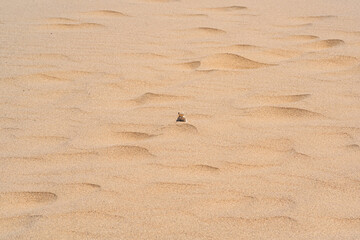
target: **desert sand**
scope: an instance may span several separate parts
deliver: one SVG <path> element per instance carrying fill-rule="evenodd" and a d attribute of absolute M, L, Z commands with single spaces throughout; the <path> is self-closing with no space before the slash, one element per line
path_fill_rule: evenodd
<path fill-rule="evenodd" d="M 126 240 L 141 239 L 246 239 L 360 239 L 360 5 L 357 0 L 223 0 L 111 0 L 97 1 L 1 0 L 0 21 L 0 240 L 58 239 Z M 179 111 L 185 114 L 187 122 L 176 122 Z"/>

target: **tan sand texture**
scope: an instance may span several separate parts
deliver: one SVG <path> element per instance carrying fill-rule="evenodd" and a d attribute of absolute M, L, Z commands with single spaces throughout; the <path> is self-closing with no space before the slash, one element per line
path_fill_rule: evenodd
<path fill-rule="evenodd" d="M 106 0 L 100 1 L 0 0 L 0 240 L 70 240 L 196 239 L 200 240 L 249 239 L 311 239 L 355 240 L 360 238 L 360 5 L 357 0 L 240 0 Z M 187 122 L 175 122 L 182 113 Z"/>

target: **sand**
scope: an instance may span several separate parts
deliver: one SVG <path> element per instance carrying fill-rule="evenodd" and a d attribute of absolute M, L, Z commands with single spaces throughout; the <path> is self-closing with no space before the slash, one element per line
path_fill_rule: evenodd
<path fill-rule="evenodd" d="M 358 0 L 310 0 L 241 0 L 177 0 L 35 1 L 2 0 L 0 13 L 0 239 L 110 239 L 350 239 L 360 239 L 360 21 Z M 187 122 L 176 122 L 179 111 L 185 114 Z"/>

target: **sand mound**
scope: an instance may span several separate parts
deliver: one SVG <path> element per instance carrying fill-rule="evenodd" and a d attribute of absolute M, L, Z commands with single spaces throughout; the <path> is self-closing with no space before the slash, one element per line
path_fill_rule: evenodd
<path fill-rule="evenodd" d="M 332 19 L 337 18 L 337 16 L 331 15 L 325 15 L 321 16 L 310 16 L 300 17 L 296 18 L 296 19 L 308 21 L 316 21 L 321 20 Z"/>
<path fill-rule="evenodd" d="M 291 140 L 287 138 L 268 138 L 264 139 L 260 139 L 251 144 L 246 146 L 247 148 L 251 148 L 251 145 L 255 149 L 258 147 L 260 147 L 264 149 L 269 149 L 282 152 L 285 152 L 293 149 L 294 141 Z"/>
<path fill-rule="evenodd" d="M 96 152 L 101 155 L 105 155 L 107 158 L 112 159 L 116 159 L 121 160 L 125 158 L 130 158 L 147 157 L 153 157 L 153 156 L 149 151 L 149 150 L 143 147 L 127 145 L 119 145 L 115 146 L 107 147 L 96 149 Z"/>
<path fill-rule="evenodd" d="M 219 168 L 204 164 L 199 164 L 197 165 L 192 165 L 188 167 L 189 169 L 202 172 L 204 171 L 207 172 L 218 172 L 220 169 Z"/>
<path fill-rule="evenodd" d="M 351 144 L 344 146 L 348 149 L 355 150 L 360 150 L 360 146 L 357 144 Z"/>
<path fill-rule="evenodd" d="M 72 193 L 75 193 L 83 195 L 91 193 L 95 191 L 97 191 L 101 190 L 101 186 L 97 184 L 89 183 L 63 183 L 65 184 L 60 184 L 56 186 L 55 190 L 62 193 L 58 195 L 62 195 L 66 197 L 68 195 Z"/>
<path fill-rule="evenodd" d="M 120 132 L 116 134 L 123 138 L 127 140 L 133 141 L 144 140 L 149 139 L 156 136 L 156 135 L 149 134 L 140 132 Z"/>
<path fill-rule="evenodd" d="M 330 48 L 341 45 L 345 43 L 343 40 L 339 39 L 329 39 L 325 40 L 321 40 L 316 42 L 309 43 L 302 45 L 304 47 L 308 49 L 317 50 L 325 49 Z"/>
<path fill-rule="evenodd" d="M 90 29 L 101 28 L 105 27 L 104 25 L 96 23 L 84 23 L 74 24 L 66 23 L 68 24 L 63 23 L 60 23 L 56 24 L 50 24 L 40 25 L 46 29 L 53 30 L 83 30 Z"/>
<path fill-rule="evenodd" d="M 177 64 L 171 65 L 173 66 L 177 69 L 182 70 L 193 70 L 197 68 L 201 65 L 201 62 L 199 61 L 191 61 L 193 62 L 189 62 Z"/>
<path fill-rule="evenodd" d="M 252 69 L 264 67 L 268 66 L 272 66 L 270 64 L 266 64 L 254 61 L 251 60 L 235 54 L 225 53 L 220 53 L 204 58 L 201 62 L 200 68 L 203 70 L 227 70 L 248 69 Z"/>
<path fill-rule="evenodd" d="M 189 29 L 189 33 L 191 33 L 197 35 L 215 35 L 224 34 L 227 32 L 225 31 L 220 29 L 208 27 L 197 27 L 199 28 L 195 28 Z"/>
<path fill-rule="evenodd" d="M 233 224 L 237 225 L 239 224 L 247 226 L 251 228 L 256 228 L 257 224 L 267 228 L 277 227 L 282 226 L 282 228 L 291 228 L 298 223 L 297 222 L 296 220 L 290 217 L 286 216 L 275 216 L 273 217 L 262 217 L 254 218 L 232 217 L 224 217 L 218 218 L 219 224 L 221 224 L 225 222 L 228 224 L 232 225 Z"/>
<path fill-rule="evenodd" d="M 61 201 L 72 201 L 72 200 L 80 198 L 101 190 L 101 186 L 97 184 L 89 183 L 75 183 L 72 182 L 68 183 L 55 184 L 54 190 L 58 196 L 60 202 Z"/>
<path fill-rule="evenodd" d="M 0 218 L 0 233 L 2 237 L 3 235 L 1 234 L 6 233 L 5 235 L 11 236 L 12 233 L 20 232 L 32 226 L 35 222 L 39 220 L 43 216 L 35 215 L 30 215 L 26 216 L 20 216 L 5 218 Z"/>
<path fill-rule="evenodd" d="M 297 102 L 307 98 L 311 96 L 310 94 L 301 94 L 297 95 L 289 95 L 271 96 L 259 96 L 255 97 L 255 99 L 261 102 L 268 104 L 277 104 L 284 103 Z"/>
<path fill-rule="evenodd" d="M 180 133 L 181 134 L 194 134 L 198 133 L 198 132 L 197 128 L 193 125 L 188 123 L 180 123 L 176 124 L 172 124 L 162 128 L 160 130 L 161 133 L 170 134 L 176 134 L 176 135 Z"/>
<path fill-rule="evenodd" d="M 269 48 L 252 45 L 240 44 L 238 44 L 234 45 L 216 48 L 224 52 L 227 52 L 240 55 L 247 58 L 253 59 L 253 61 L 276 62 L 289 59 L 293 57 L 298 56 L 302 53 L 301 52 L 293 50 L 274 48 Z"/>
<path fill-rule="evenodd" d="M 90 16 L 99 17 L 122 17 L 129 16 L 125 14 L 117 11 L 109 10 L 98 10 L 96 11 L 92 11 L 84 13 L 85 14 Z"/>
<path fill-rule="evenodd" d="M 182 17 L 186 18 L 191 17 L 208 17 L 208 15 L 206 14 L 201 14 L 195 13 L 197 14 L 177 14 L 169 15 L 167 16 L 178 17 Z"/>
<path fill-rule="evenodd" d="M 70 18 L 56 17 L 50 17 L 52 18 L 47 18 L 46 21 L 50 23 L 67 23 L 72 24 L 76 22 L 77 22 L 79 21 Z"/>
<path fill-rule="evenodd" d="M 245 44 L 234 44 L 236 45 L 232 45 L 226 48 L 228 48 L 234 50 L 242 50 L 257 49 L 261 48 L 261 47 L 253 45 Z"/>
<path fill-rule="evenodd" d="M 17 77 L 13 79 L 13 83 L 17 86 L 26 87 L 30 89 L 41 89 L 48 88 L 49 91 L 43 93 L 45 97 L 49 97 L 52 95 L 55 97 L 62 95 L 61 90 L 65 88 L 72 82 L 71 80 L 54 76 L 47 73 L 38 73 L 36 74 L 26 75 Z M 50 92 L 50 89 L 54 90 L 56 92 Z"/>
<path fill-rule="evenodd" d="M 268 163 L 270 164 L 262 163 L 258 164 L 254 163 L 250 164 L 249 163 L 245 163 L 233 162 L 225 161 L 224 164 L 224 168 L 228 171 L 233 171 L 246 170 L 263 169 L 275 167 L 280 166 L 280 164 L 276 164 Z"/>
<path fill-rule="evenodd" d="M 331 71 L 323 74 L 326 75 L 334 77 L 352 77 L 360 74 L 360 65 L 357 65 L 357 66 L 347 69 L 343 70 Z"/>
<path fill-rule="evenodd" d="M 297 56 L 301 54 L 299 51 L 296 51 L 284 49 L 263 49 L 261 53 L 260 54 L 268 56 L 269 60 L 284 60 L 289 59 L 293 57 Z"/>
<path fill-rule="evenodd" d="M 239 6 L 233 5 L 235 6 L 218 7 L 214 8 L 206 8 L 206 10 L 218 12 L 226 12 L 235 11 L 244 10 L 248 8 L 244 6 Z"/>
<path fill-rule="evenodd" d="M 160 3 L 164 3 L 177 2 L 181 0 L 179 0 L 143 0 L 146 2 Z"/>
<path fill-rule="evenodd" d="M 48 83 L 69 82 L 70 80 L 53 76 L 49 74 L 41 73 L 37 73 L 39 74 L 35 74 L 24 76 L 19 77 L 20 80 L 26 80 L 29 84 L 30 82 L 39 83 Z"/>
<path fill-rule="evenodd" d="M 280 38 L 284 40 L 301 41 L 305 41 L 317 39 L 320 37 L 313 35 L 291 35 L 283 38 Z"/>
<path fill-rule="evenodd" d="M 129 58 L 143 59 L 150 60 L 158 60 L 168 58 L 165 56 L 160 54 L 148 52 L 144 52 L 146 53 L 122 53 L 118 55 L 123 56 Z"/>
<path fill-rule="evenodd" d="M 217 167 L 211 166 L 212 165 L 203 164 L 199 164 L 184 166 L 178 166 L 161 164 L 155 163 L 157 164 L 149 164 L 152 166 L 156 167 L 156 169 L 161 169 L 172 170 L 175 172 L 181 172 L 182 174 L 186 173 L 201 174 L 210 174 L 217 173 L 221 170 Z"/>
<path fill-rule="evenodd" d="M 51 226 L 56 226 L 56 229 L 67 229 L 56 235 L 61 234 L 62 239 L 86 239 L 107 238 L 110 234 L 114 234 L 115 229 L 119 228 L 119 224 L 123 224 L 124 217 L 117 214 L 113 211 L 91 210 L 92 209 L 81 210 L 81 209 L 76 211 L 70 211 L 52 214 L 49 214 L 46 216 L 47 220 Z M 48 232 L 49 229 L 42 230 Z"/>
<path fill-rule="evenodd" d="M 171 182 L 156 182 L 152 184 L 152 187 L 154 190 L 167 192 L 179 192 L 177 191 L 184 192 L 190 192 L 195 191 L 202 187 L 202 185 L 198 184 L 187 183 Z"/>
<path fill-rule="evenodd" d="M 171 95 L 165 94 L 159 94 L 148 92 L 133 100 L 134 101 L 139 104 L 160 103 L 158 102 L 164 102 L 180 100 L 186 99 L 186 97 L 180 96 Z"/>
<path fill-rule="evenodd" d="M 53 202 L 57 199 L 57 195 L 53 193 L 47 192 L 6 192 L 4 193 L 0 193 L 0 206 L 1 204 L 3 210 L 11 208 L 11 209 L 30 208 Z"/>
<path fill-rule="evenodd" d="M 156 135 L 147 134 L 140 131 L 139 132 L 139 128 L 128 128 L 130 127 L 115 129 L 107 125 L 101 126 L 93 126 L 91 130 L 87 130 L 83 133 L 81 137 L 73 139 L 72 143 L 74 146 L 87 149 L 92 148 L 98 148 L 112 146 L 116 145 L 120 142 L 124 143 L 124 141 L 144 140 L 155 136 Z"/>
<path fill-rule="evenodd" d="M 351 31 L 339 30 L 334 31 L 338 34 L 344 35 L 346 37 L 359 37 L 360 35 L 360 31 Z"/>
<path fill-rule="evenodd" d="M 345 68 L 353 66 L 359 63 L 358 59 L 356 57 L 348 56 L 343 56 L 339 55 L 341 56 L 336 56 L 329 58 L 311 59 L 302 61 L 305 65 L 308 68 L 319 69 L 330 70 L 334 70 L 334 68 L 338 69 L 339 68 Z"/>
<path fill-rule="evenodd" d="M 21 58 L 33 60 L 35 59 L 38 60 L 45 60 L 45 61 L 49 60 L 53 60 L 71 61 L 71 59 L 68 55 L 55 53 L 39 53 L 37 54 L 30 54 L 22 55 Z"/>
<path fill-rule="evenodd" d="M 309 27 L 313 26 L 313 24 L 311 23 L 305 23 L 303 24 L 284 25 L 275 25 L 275 27 L 286 28 L 291 28 L 295 29 Z"/>
<path fill-rule="evenodd" d="M 258 107 L 247 109 L 246 111 L 248 115 L 254 117 L 258 118 L 273 119 L 316 119 L 323 118 L 325 117 L 321 114 L 307 110 L 298 108 L 282 107 L 264 106 L 266 107 Z"/>
<path fill-rule="evenodd" d="M 55 145 L 63 143 L 69 140 L 70 139 L 66 137 L 56 136 L 39 136 L 31 135 L 29 136 L 22 136 L 18 138 L 20 140 L 18 141 L 24 140 L 34 145 L 34 146 L 39 145 L 47 144 L 51 145 L 55 144 Z"/>

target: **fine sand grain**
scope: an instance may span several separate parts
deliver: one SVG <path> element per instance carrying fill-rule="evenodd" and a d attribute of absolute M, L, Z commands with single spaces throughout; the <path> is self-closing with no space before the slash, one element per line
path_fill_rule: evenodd
<path fill-rule="evenodd" d="M 360 239 L 360 6 L 357 0 L 336 1 L 332 0 L 241 0 L 166 0 L 42 1 L 1 0 L 0 13 L 0 240 L 55 239 L 59 240 L 80 239 L 102 240 L 165 239 L 213 240 L 234 239 L 311 239 Z M 176 122 L 179 113 L 184 113 L 187 122 Z"/>

